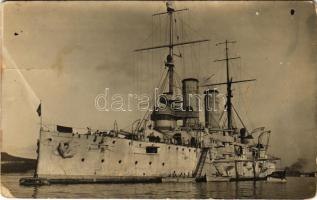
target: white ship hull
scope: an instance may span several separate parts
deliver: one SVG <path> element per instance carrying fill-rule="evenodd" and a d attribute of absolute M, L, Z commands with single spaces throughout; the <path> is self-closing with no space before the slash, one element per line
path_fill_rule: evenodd
<path fill-rule="evenodd" d="M 38 165 L 37 172 L 38 176 L 43 178 L 58 177 L 68 178 L 73 177 L 134 177 L 153 176 L 166 177 L 175 175 L 180 176 L 191 176 L 194 171 L 200 155 L 200 149 L 191 147 L 161 143 L 144 142 L 104 136 L 92 135 L 82 135 L 69 133 L 47 132 L 41 132 Z M 59 151 L 59 145 L 65 143 L 69 145 L 67 154 L 64 158 Z M 146 147 L 153 147 L 158 147 L 157 153 L 146 153 Z"/>
<path fill-rule="evenodd" d="M 193 174 L 198 164 L 202 149 L 179 145 L 141 141 L 98 135 L 63 133 L 56 132 L 42 131 L 40 136 L 38 165 L 37 170 L 38 177 L 49 179 L 88 179 L 119 182 L 130 179 L 133 183 L 134 178 L 139 178 L 139 180 L 147 180 L 154 177 L 167 178 L 195 178 Z M 243 180 L 252 180 L 254 176 L 250 160 L 227 161 L 217 162 L 211 158 L 211 154 L 207 154 L 201 176 L 205 176 L 207 181 L 216 181 L 223 180 L 230 181 L 238 179 Z M 256 179 L 263 179 L 275 170 L 275 165 L 267 161 L 259 161 L 255 163 Z M 146 147 L 157 147 L 157 153 L 147 153 Z M 69 147 L 60 153 L 60 146 L 65 144 Z M 260 165 L 269 168 L 265 172 L 261 171 Z"/>

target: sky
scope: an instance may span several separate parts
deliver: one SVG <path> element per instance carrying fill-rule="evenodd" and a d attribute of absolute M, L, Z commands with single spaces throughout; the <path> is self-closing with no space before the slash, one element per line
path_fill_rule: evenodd
<path fill-rule="evenodd" d="M 2 109 L 3 150 L 12 154 L 27 157 L 35 157 L 36 140 L 38 136 L 40 120 L 35 111 L 40 101 L 42 105 L 42 119 L 44 124 L 58 124 L 80 128 L 111 129 L 116 119 L 120 128 L 128 127 L 134 120 L 142 116 L 142 112 L 100 112 L 94 106 L 95 97 L 109 87 L 111 94 L 148 93 L 157 85 L 164 70 L 164 61 L 168 51 L 164 49 L 135 54 L 134 49 L 167 43 L 165 17 L 152 17 L 153 13 L 165 11 L 165 2 L 5 2 L 3 12 L 3 56 L 2 85 Z M 289 166 L 300 158 L 308 160 L 305 170 L 313 170 L 316 162 L 316 128 L 317 111 L 316 107 L 317 35 L 317 20 L 314 5 L 310 2 L 206 2 L 202 2 L 175 2 L 176 9 L 189 8 L 189 11 L 177 13 L 175 40 L 179 42 L 198 39 L 209 39 L 209 42 L 174 49 L 176 54 L 182 54 L 182 58 L 175 57 L 176 71 L 178 79 L 193 77 L 199 79 L 201 83 L 214 73 L 210 83 L 221 82 L 225 79 L 224 63 L 216 63 L 212 61 L 224 58 L 224 48 L 214 45 L 227 39 L 238 41 L 230 46 L 229 56 L 241 56 L 241 59 L 229 62 L 233 80 L 257 78 L 256 82 L 236 85 L 233 87 L 234 103 L 249 129 L 264 126 L 272 131 L 269 153 L 282 158 L 281 166 Z M 291 15 L 291 8 L 296 12 Z"/>

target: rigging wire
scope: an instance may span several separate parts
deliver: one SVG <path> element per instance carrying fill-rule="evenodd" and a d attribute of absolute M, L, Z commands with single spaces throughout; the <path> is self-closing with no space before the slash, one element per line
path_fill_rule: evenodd
<path fill-rule="evenodd" d="M 240 104 L 242 109 L 244 110 L 245 116 L 247 122 L 249 127 L 253 129 L 254 127 L 254 123 L 253 125 L 252 120 L 250 120 L 248 115 L 250 106 L 252 106 L 253 101 L 249 102 L 251 103 L 246 103 L 246 98 L 248 98 L 248 96 L 253 95 L 250 93 L 250 89 L 251 85 L 246 85 L 246 88 L 244 94 L 246 95 L 242 95 L 241 93 L 241 104 Z M 240 72 L 242 74 L 247 74 L 242 66 L 243 64 L 242 65 L 242 61 L 240 58 L 240 67 L 241 65 Z M 255 83 L 256 85 L 256 82 Z"/>
<path fill-rule="evenodd" d="M 185 60 L 186 54 L 185 56 L 186 52 L 185 54 L 185 48 L 183 44 L 182 47 L 181 45 L 182 51 L 184 56 L 182 56 L 183 72 L 183 77 L 185 77 L 186 69 L 186 64 Z M 182 37 L 182 40 L 185 41 L 186 37 L 185 39 L 184 33 L 184 29 L 183 18 L 184 16 L 182 12 L 181 17 L 182 15 L 181 20 L 181 27 L 182 35 L 181 33 Z"/>
<path fill-rule="evenodd" d="M 161 25 L 161 16 L 158 16 L 159 18 L 158 17 L 159 21 L 159 42 L 162 42 L 162 33 L 161 28 L 162 30 Z"/>
<path fill-rule="evenodd" d="M 138 125 L 139 126 L 135 129 L 138 130 L 139 130 L 140 127 L 142 123 L 148 121 L 149 116 L 150 118 L 150 113 L 153 112 L 149 110 L 151 109 L 148 109 L 145 114 L 144 114 L 142 119 Z M 166 75 L 162 84 L 163 87 L 165 87 L 167 78 L 168 77 L 168 73 L 166 71 Z M 160 87 L 159 94 L 163 93 L 161 91 L 161 89 Z M 153 106 L 152 104 L 151 106 Z M 153 95 L 154 97 L 154 94 Z M 155 105 L 155 102 L 154 103 Z M 141 120 L 141 117 L 140 118 Z"/>
<path fill-rule="evenodd" d="M 195 29 L 189 25 L 191 23 L 186 23 L 185 20 L 181 19 L 183 20 L 181 20 L 184 26 L 188 28 L 189 32 L 191 31 L 194 33 L 189 35 L 197 35 L 203 38 L 210 38 L 208 37 Z M 214 35 L 214 33 L 210 34 L 213 35 Z M 187 39 L 189 39 L 188 37 Z"/>
<path fill-rule="evenodd" d="M 175 71 L 175 76 L 176 74 L 175 78 L 176 76 L 176 83 L 178 84 L 178 88 L 181 90 L 182 89 L 181 78 L 179 74 Z"/>
<path fill-rule="evenodd" d="M 166 25 L 165 32 L 165 38 L 164 42 L 167 42 L 168 41 L 169 33 L 169 27 L 168 20 L 165 20 Z M 165 18 L 167 18 L 166 15 Z"/>
<path fill-rule="evenodd" d="M 201 45 L 199 42 L 198 47 L 198 73 L 197 71 L 198 75 L 199 76 L 197 76 L 200 81 L 200 77 L 201 63 Z"/>
<path fill-rule="evenodd" d="M 151 86 L 155 85 L 153 83 L 154 75 L 153 71 L 153 67 L 152 67 L 154 63 L 154 53 L 155 52 L 151 51 L 151 64 L 150 68 L 151 76 Z M 154 26 L 154 16 L 152 16 L 152 32 L 154 32 L 153 28 Z M 152 46 L 154 46 L 154 35 L 153 33 L 152 42 Z"/>

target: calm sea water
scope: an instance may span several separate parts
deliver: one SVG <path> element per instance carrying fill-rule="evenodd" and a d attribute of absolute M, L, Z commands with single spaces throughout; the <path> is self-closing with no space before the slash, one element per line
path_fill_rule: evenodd
<path fill-rule="evenodd" d="M 36 187 L 30 187 L 20 186 L 18 183 L 19 178 L 25 176 L 31 176 L 28 174 L 11 174 L 9 175 L 1 175 L 1 181 L 4 186 L 8 188 L 15 197 L 32 198 L 268 198 L 266 199 L 275 198 L 284 198 L 300 199 L 313 197 L 315 195 L 316 187 L 316 178 L 304 177 L 289 177 L 287 183 L 282 183 L 256 182 L 255 184 L 252 182 L 219 182 L 197 183 L 166 183 L 144 184 L 97 184 L 75 185 L 56 185 Z"/>

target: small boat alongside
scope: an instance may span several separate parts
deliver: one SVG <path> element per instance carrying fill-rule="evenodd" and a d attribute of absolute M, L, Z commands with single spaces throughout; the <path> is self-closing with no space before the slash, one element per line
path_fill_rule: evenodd
<path fill-rule="evenodd" d="M 286 171 L 274 171 L 272 174 L 268 175 L 267 180 L 269 182 L 285 183 L 287 182 L 286 175 Z"/>

